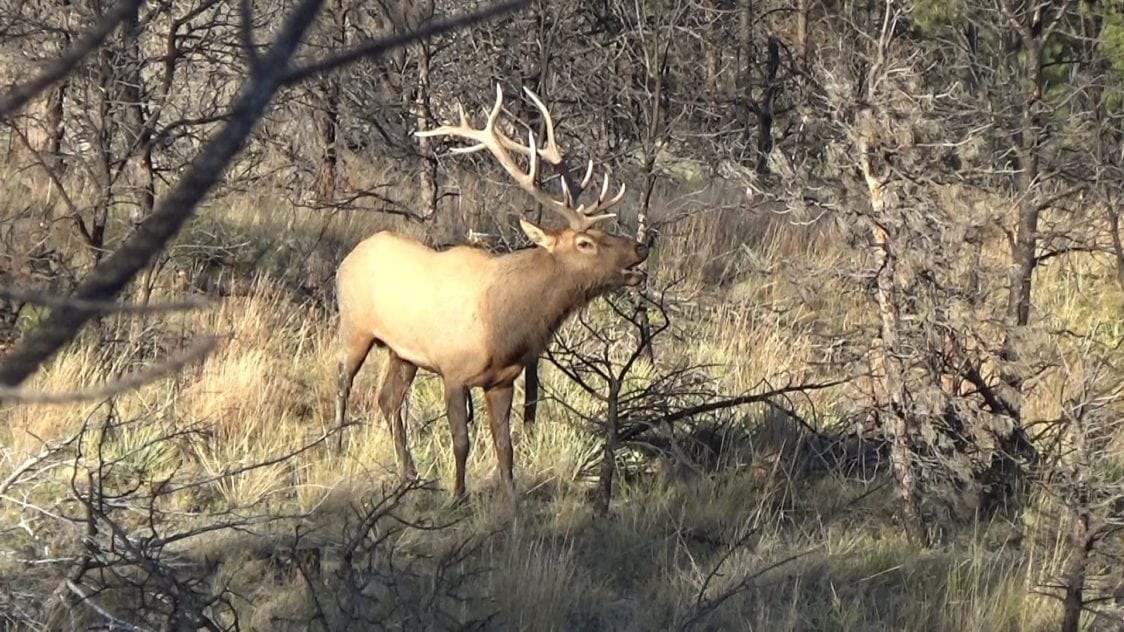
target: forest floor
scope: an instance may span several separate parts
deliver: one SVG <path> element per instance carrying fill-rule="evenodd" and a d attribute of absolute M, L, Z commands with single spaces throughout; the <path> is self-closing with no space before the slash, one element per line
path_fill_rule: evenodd
<path fill-rule="evenodd" d="M 375 384 L 384 359 L 373 353 L 353 389 L 348 428 L 332 428 L 336 383 L 332 272 L 349 247 L 386 221 L 353 214 L 279 213 L 280 201 L 263 195 L 222 198 L 192 222 L 155 278 L 152 303 L 198 298 L 203 306 L 189 311 L 107 315 L 26 385 L 36 391 L 66 393 L 139 369 L 203 336 L 218 336 L 218 345 L 203 361 L 127 394 L 80 403 L 5 405 L 0 433 L 3 478 L 20 464 L 48 454 L 4 490 L 0 510 L 0 611 L 66 627 L 101 622 L 106 614 L 152 622 L 159 612 L 196 608 L 224 626 L 237 619 L 242 629 L 799 630 L 1035 630 L 1056 628 L 1060 604 L 1043 593 L 1067 561 L 1061 522 L 1044 495 L 1017 517 L 994 517 L 947 529 L 930 549 L 911 545 L 897 521 L 893 481 L 862 445 L 822 446 L 820 433 L 851 424 L 865 397 L 856 381 L 790 399 L 811 428 L 764 404 L 725 409 L 684 427 L 680 439 L 697 458 L 627 446 L 610 512 L 598 517 L 591 502 L 600 447 L 595 400 L 544 361 L 545 400 L 534 428 L 522 427 L 517 391 L 514 429 L 520 516 L 508 521 L 493 481 L 494 455 L 477 393 L 466 504 L 449 505 L 453 457 L 438 380 L 422 375 L 408 400 L 409 440 L 423 483 L 399 486 L 389 432 L 375 412 Z M 864 318 L 855 297 L 820 295 L 815 308 L 772 309 L 797 290 L 761 271 L 789 259 L 842 257 L 829 231 L 773 225 L 753 238 L 752 267 L 727 214 L 718 213 L 681 222 L 652 255 L 653 288 L 667 287 L 676 331 L 656 343 L 657 363 L 638 368 L 641 383 L 687 366 L 714 394 L 733 395 L 812 378 L 825 350 L 812 331 L 825 319 Z M 1042 303 L 1065 306 L 1073 323 L 1112 322 L 1120 297 L 1108 268 L 1092 258 L 1079 266 L 1045 268 L 1038 277 Z M 117 543 L 83 574 L 99 587 L 86 606 L 61 598 L 88 536 Z M 19 325 L 26 330 L 45 312 L 28 307 Z M 418 235 L 428 227 L 402 224 Z"/>

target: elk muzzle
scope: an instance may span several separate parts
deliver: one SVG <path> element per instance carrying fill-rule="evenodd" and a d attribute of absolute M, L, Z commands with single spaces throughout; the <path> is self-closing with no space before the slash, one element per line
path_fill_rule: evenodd
<path fill-rule="evenodd" d="M 638 242 L 634 246 L 636 260 L 621 271 L 624 276 L 626 286 L 631 287 L 639 286 L 646 279 L 646 274 L 644 271 L 632 269 L 645 261 L 649 254 L 649 246 L 643 243 Z"/>

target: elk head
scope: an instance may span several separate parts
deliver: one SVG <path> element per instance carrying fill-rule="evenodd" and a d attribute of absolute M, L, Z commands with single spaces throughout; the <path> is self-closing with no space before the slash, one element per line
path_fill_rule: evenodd
<path fill-rule="evenodd" d="M 511 139 L 497 125 L 502 110 L 503 96 L 501 86 L 496 84 L 496 99 L 483 128 L 477 129 L 470 125 L 462 107 L 458 103 L 459 123 L 416 132 L 417 137 L 451 136 L 470 141 L 472 145 L 452 148 L 452 153 L 465 154 L 487 149 L 519 186 L 545 207 L 562 218 L 567 225 L 559 229 L 548 229 L 538 226 L 525 218 L 520 218 L 521 229 L 533 243 L 553 255 L 557 263 L 578 278 L 588 283 L 591 291 L 595 293 L 614 287 L 639 285 L 644 279 L 643 272 L 633 269 L 647 258 L 648 247 L 629 238 L 613 235 L 595 227 L 600 222 L 613 218 L 616 214 L 603 212 L 623 200 L 626 188 L 623 183 L 615 195 L 609 197 L 609 175 L 604 175 L 599 194 L 593 203 L 575 205 L 577 199 L 590 183 L 594 168 L 593 160 L 588 161 L 584 176 L 574 191 L 561 153 L 556 144 L 553 120 L 547 108 L 535 93 L 528 88 L 522 88 L 542 115 L 546 131 L 546 144 L 540 149 L 532 132 L 528 131 L 528 143 L 524 145 Z M 561 178 L 563 199 L 554 198 L 537 186 L 538 167 L 543 160 L 563 169 Z M 527 157 L 528 169 L 522 171 L 511 152 Z"/>

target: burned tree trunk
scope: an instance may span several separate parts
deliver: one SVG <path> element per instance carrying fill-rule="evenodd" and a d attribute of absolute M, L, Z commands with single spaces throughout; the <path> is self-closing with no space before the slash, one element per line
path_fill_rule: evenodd
<path fill-rule="evenodd" d="M 1124 243 L 1122 243 L 1120 228 L 1120 211 L 1114 200 L 1110 202 L 1107 211 L 1112 244 L 1115 260 L 1117 281 L 1121 288 L 1124 288 Z"/>
<path fill-rule="evenodd" d="M 914 440 L 916 425 L 907 398 L 904 381 L 904 369 L 898 347 L 900 326 L 896 280 L 897 258 L 891 236 L 886 228 L 887 207 L 885 197 L 886 177 L 875 172 L 869 138 L 860 141 L 860 167 L 867 185 L 872 214 L 869 223 L 876 258 L 877 272 L 875 278 L 874 293 L 879 319 L 879 336 L 871 345 L 871 362 L 875 391 L 885 398 L 883 425 L 890 443 L 890 459 L 900 501 L 903 522 L 911 539 L 922 544 L 928 544 L 928 536 L 921 508 L 922 486 L 917 464 Z"/>
<path fill-rule="evenodd" d="M 119 88 L 124 104 L 124 121 L 123 130 L 128 147 L 126 157 L 136 208 L 133 220 L 137 223 L 151 214 L 155 203 L 155 181 L 152 154 L 152 130 L 148 120 L 144 101 L 145 96 L 141 65 L 139 8 L 135 8 L 124 21 L 121 40 L 124 69 L 119 81 Z"/>
<path fill-rule="evenodd" d="M 757 159 L 755 169 L 758 174 L 765 175 L 769 173 L 768 162 L 774 143 L 773 129 L 774 115 L 774 102 L 780 91 L 780 84 L 777 77 L 780 66 L 780 42 L 774 37 L 769 37 L 767 45 L 767 61 L 765 71 L 763 91 L 760 100 L 755 103 L 750 101 L 758 122 L 757 153 Z M 745 96 L 749 101 L 749 95 Z"/>
<path fill-rule="evenodd" d="M 1023 379 L 1017 367 L 1021 353 L 1018 332 L 1030 323 L 1033 278 L 1037 262 L 1038 229 L 1041 207 L 1034 192 L 1038 184 L 1041 137 L 1044 132 L 1040 114 L 1044 83 L 1042 64 L 1044 41 L 1041 25 L 1036 26 L 1025 21 L 1018 22 L 1017 33 L 1024 56 L 1022 95 L 1025 100 L 1018 127 L 1014 131 L 1013 140 L 1016 163 L 1015 185 L 1017 218 L 1015 235 L 1012 247 L 1012 258 L 1006 310 L 1006 324 L 1008 328 L 1002 351 L 1005 366 L 1002 379 L 1006 387 L 1005 404 L 1018 426 L 1021 422 Z M 1006 0 L 1002 3 L 1005 11 L 1012 21 L 1018 20 Z M 1038 11 L 1024 19 L 1036 22 L 1042 20 Z"/>
<path fill-rule="evenodd" d="M 319 90 L 323 104 L 323 108 L 318 117 L 318 129 L 321 145 L 321 154 L 316 177 L 316 194 L 318 202 L 325 204 L 330 203 L 335 199 L 338 176 L 338 150 L 337 141 L 340 113 L 340 91 L 339 80 L 334 76 L 327 76 L 319 82 Z"/>
<path fill-rule="evenodd" d="M 438 188 L 437 160 L 433 157 L 430 147 L 431 141 L 427 138 L 418 138 L 420 162 L 419 168 L 420 202 L 423 216 L 429 218 L 435 217 L 437 212 Z M 415 46 L 418 56 L 418 74 L 417 91 L 415 97 L 415 115 L 417 129 L 428 129 L 430 118 L 430 77 L 431 53 L 428 42 L 421 42 Z"/>
<path fill-rule="evenodd" d="M 594 510 L 599 515 L 607 515 L 609 510 L 612 496 L 614 475 L 616 468 L 616 453 L 619 442 L 619 404 L 621 384 L 619 380 L 613 378 L 609 383 L 609 389 L 607 402 L 608 406 L 605 422 L 605 431 L 601 462 L 599 468 L 599 473 L 597 497 L 594 504 Z"/>

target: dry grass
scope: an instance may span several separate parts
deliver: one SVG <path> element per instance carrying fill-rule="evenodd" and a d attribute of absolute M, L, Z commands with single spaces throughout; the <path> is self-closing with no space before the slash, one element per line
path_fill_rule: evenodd
<path fill-rule="evenodd" d="M 479 545 L 457 568 L 479 568 L 454 609 L 464 619 L 487 617 L 496 629 L 645 630 L 673 628 L 692 619 L 703 629 L 824 630 L 1041 630 L 1057 621 L 1056 605 L 1031 590 L 1065 563 L 1056 529 L 1031 520 L 1026 538 L 1006 542 L 1006 526 L 984 524 L 941 548 L 923 552 L 908 544 L 894 523 L 893 499 L 883 479 L 855 480 L 836 472 L 796 473 L 798 466 L 778 458 L 766 468 L 736 468 L 685 478 L 640 473 L 622 481 L 611 518 L 593 517 L 587 500 L 591 483 L 584 466 L 599 451 L 598 439 L 563 406 L 547 402 L 534 433 L 516 429 L 517 480 L 524 493 L 523 515 L 515 525 L 501 520 L 491 491 L 494 458 L 486 427 L 474 423 L 468 476 L 473 498 L 467 506 L 448 507 L 445 491 L 417 491 L 401 512 L 414 520 L 457 521 L 445 530 L 402 532 L 386 542 L 426 560 L 466 537 Z M 176 270 L 199 274 L 198 253 L 222 245 L 240 286 L 199 310 L 136 322 L 110 321 L 104 327 L 138 337 L 102 348 L 85 339 L 58 356 L 27 385 L 55 392 L 101 382 L 199 334 L 220 334 L 223 344 L 200 366 L 112 400 L 115 431 L 100 442 L 105 457 L 129 466 L 114 484 L 203 481 L 162 501 L 169 531 L 237 516 L 284 516 L 247 532 L 265 553 L 210 537 L 183 541 L 178 553 L 215 563 L 214 584 L 225 582 L 242 598 L 234 606 L 250 629 L 301 629 L 320 606 L 329 621 L 341 621 L 342 605 L 314 602 L 315 591 L 298 576 L 271 571 L 269 542 L 302 524 L 325 551 L 324 574 L 331 585 L 348 519 L 357 503 L 393 480 L 394 456 L 386 427 L 374 417 L 373 390 L 383 360 L 373 355 L 354 388 L 350 411 L 362 422 L 345 430 L 341 450 L 329 436 L 335 386 L 331 269 L 350 245 L 377 226 L 396 225 L 420 233 L 429 229 L 356 213 L 328 217 L 313 211 L 278 212 L 282 196 L 266 194 L 224 200 L 193 223 L 160 278 L 156 298 L 180 296 Z M 866 317 L 852 299 L 825 288 L 814 302 L 772 312 L 753 305 L 783 303 L 797 291 L 784 276 L 753 269 L 797 256 L 828 262 L 843 256 L 824 234 L 759 224 L 751 259 L 742 255 L 730 218 L 716 211 L 679 223 L 664 236 L 659 257 L 663 269 L 689 272 L 677 291 L 687 303 L 692 346 L 665 351 L 709 366 L 720 390 L 737 393 L 760 383 L 804 379 L 824 351 L 811 333 L 826 317 L 844 330 Z M 1047 268 L 1039 278 L 1039 305 L 1062 326 L 1104 324 L 1106 336 L 1120 337 L 1120 291 L 1110 291 L 1103 261 Z M 4 406 L 1 437 L 5 470 L 108 413 L 105 403 L 76 406 Z M 420 379 L 409 399 L 410 441 L 421 476 L 447 488 L 452 476 L 451 448 L 436 380 Z M 68 453 L 59 466 L 23 486 L 1 506 L 0 522 L 29 522 L 28 533 L 47 534 L 49 519 L 26 508 L 30 504 L 62 511 L 73 464 L 89 466 L 96 455 Z M 0 558 L 0 572 L 44 576 L 19 564 L 40 535 L 4 531 L 15 552 Z M 549 392 L 579 408 L 586 404 L 578 390 L 549 368 L 543 376 Z M 771 439 L 756 410 L 735 420 L 763 452 Z M 815 396 L 823 414 L 845 409 L 856 395 L 843 387 Z M 1053 400 L 1044 395 L 1037 406 L 1046 415 Z M 709 604 L 731 590 L 734 594 L 711 609 Z M 416 597 L 425 587 L 403 584 Z"/>

